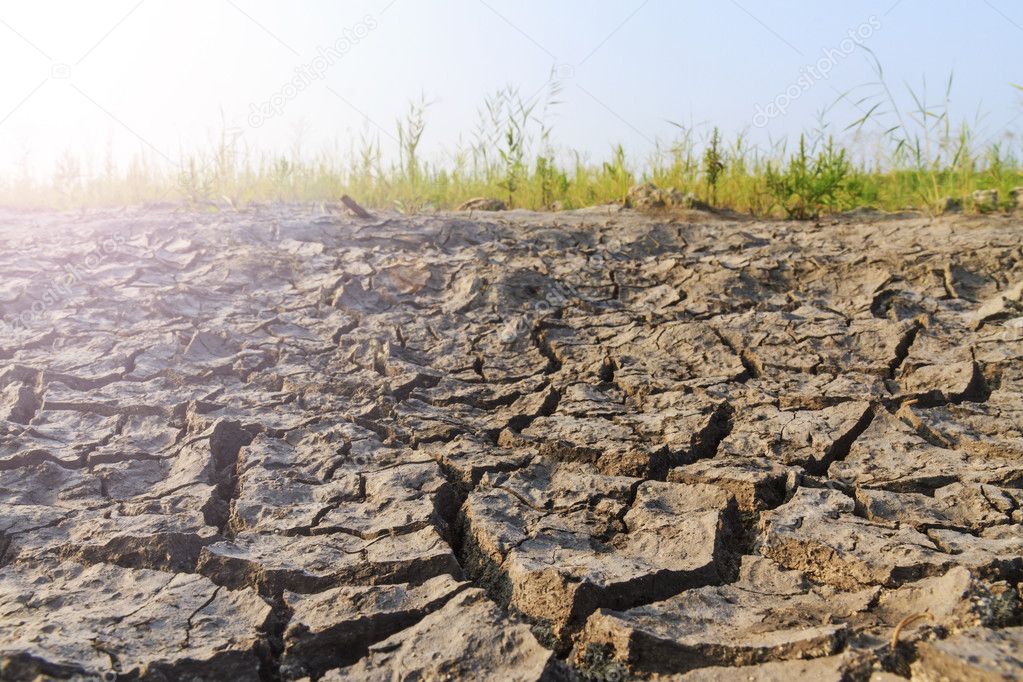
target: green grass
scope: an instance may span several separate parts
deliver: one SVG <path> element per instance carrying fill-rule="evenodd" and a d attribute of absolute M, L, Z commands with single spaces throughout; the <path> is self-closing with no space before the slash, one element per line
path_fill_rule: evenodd
<path fill-rule="evenodd" d="M 926 87 L 907 89 L 914 106 L 901 110 L 877 63 L 878 81 L 865 85 L 866 95 L 850 92 L 843 96 L 866 114 L 840 132 L 844 144 L 825 134 L 826 124 L 802 136 L 792 150 L 778 144 L 768 152 L 751 146 L 743 133 L 726 140 L 716 128 L 702 138 L 682 125 L 672 143 L 659 146 L 646 163 L 634 167 L 620 144 L 611 149 L 606 160 L 591 162 L 556 147 L 553 123 L 562 88 L 554 79 L 545 97 L 528 103 L 510 86 L 485 98 L 470 138 L 443 166 L 423 159 L 420 146 L 429 129 L 430 104 L 424 99 L 412 102 L 394 129 L 399 152 L 394 162 L 384 161 L 379 138 L 362 137 L 348 154 L 321 154 L 313 158 L 275 157 L 233 147 L 224 134 L 208 153 L 186 156 L 174 169 L 145 153 L 121 171 L 109 159 L 101 172 L 84 173 L 74 155 L 65 154 L 49 182 L 27 176 L 0 177 L 0 205 L 66 208 L 178 200 L 205 207 L 271 201 L 333 201 L 346 192 L 365 205 L 414 213 L 432 209 L 450 209 L 475 196 L 502 198 L 510 207 L 535 209 L 576 208 L 623 200 L 631 186 L 643 180 L 689 192 L 715 207 L 760 216 L 803 218 L 858 208 L 939 210 L 946 196 L 960 200 L 965 210 L 972 210 L 971 194 L 978 189 L 999 189 L 1003 207 L 1009 209 L 1010 190 L 1023 184 L 1023 169 L 1017 152 L 998 143 L 979 143 L 969 123 L 954 120 L 950 108 L 951 76 L 937 105 L 927 102 Z M 866 129 L 883 131 L 880 145 L 865 162 L 862 139 Z"/>

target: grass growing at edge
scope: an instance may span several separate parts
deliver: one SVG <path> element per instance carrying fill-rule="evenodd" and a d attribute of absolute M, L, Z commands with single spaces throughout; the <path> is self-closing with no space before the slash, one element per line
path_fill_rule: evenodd
<path fill-rule="evenodd" d="M 669 146 L 658 148 L 643 169 L 631 168 L 622 145 L 613 147 L 606 161 L 591 162 L 574 153 L 557 152 L 553 123 L 562 89 L 554 75 L 540 100 L 527 101 L 510 85 L 488 96 L 478 110 L 471 144 L 459 147 L 444 166 L 423 160 L 419 150 L 428 129 L 429 103 L 421 96 L 395 124 L 399 151 L 396 161 L 384 163 L 379 138 L 362 137 L 350 154 L 272 156 L 235 148 L 223 133 L 204 154 L 185 155 L 173 172 L 151 154 L 141 154 L 120 172 L 108 155 L 100 173 L 84 173 L 77 158 L 66 152 L 49 182 L 36 181 L 28 173 L 0 178 L 0 205 L 62 208 L 178 200 L 201 206 L 270 201 L 333 201 L 346 192 L 368 206 L 393 208 L 409 214 L 430 209 L 451 209 L 473 196 L 502 198 L 509 207 L 537 209 L 574 208 L 623 200 L 631 186 L 642 180 L 692 193 L 712 206 L 755 215 L 802 219 L 859 207 L 938 210 L 946 196 L 957 199 L 969 211 L 973 190 L 998 189 L 1003 207 L 1008 208 L 1011 189 L 1023 185 L 1023 167 L 1016 152 L 997 142 L 980 147 L 969 124 L 954 121 L 950 107 L 951 75 L 937 104 L 928 102 L 926 84 L 918 90 L 907 88 L 914 107 L 902 111 L 875 57 L 876 79 L 854 103 L 866 114 L 845 129 L 855 137 L 869 127 L 880 131 L 885 153 L 871 161 L 852 162 L 853 152 L 823 133 L 824 124 L 813 134 L 801 136 L 792 154 L 781 144 L 767 152 L 750 145 L 741 132 L 729 144 L 715 126 L 705 139 L 698 139 L 693 129 L 676 124 L 679 133 Z"/>

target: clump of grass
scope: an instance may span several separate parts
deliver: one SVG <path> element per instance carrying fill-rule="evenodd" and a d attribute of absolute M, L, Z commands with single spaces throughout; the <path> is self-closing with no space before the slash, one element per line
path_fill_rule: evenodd
<path fill-rule="evenodd" d="M 789 218 L 800 219 L 817 218 L 825 209 L 836 210 L 841 204 L 841 195 L 850 172 L 845 150 L 836 148 L 831 138 L 815 157 L 807 152 L 805 136 L 801 136 L 798 152 L 791 157 L 786 168 L 777 170 L 771 162 L 767 163 L 764 177 L 767 190 L 777 206 L 784 210 Z"/>
<path fill-rule="evenodd" d="M 539 187 L 541 208 L 551 209 L 558 200 L 557 197 L 564 196 L 569 186 L 567 174 L 558 168 L 555 158 L 556 152 L 553 141 L 553 131 L 550 119 L 556 107 L 561 104 L 560 96 L 562 87 L 559 81 L 555 77 L 552 69 L 549 89 L 539 121 L 540 129 L 540 151 L 537 156 L 535 164 L 534 176 Z"/>
<path fill-rule="evenodd" d="M 703 172 L 708 188 L 708 199 L 711 204 L 717 204 L 717 185 L 720 177 L 724 171 L 726 166 L 725 161 L 720 148 L 720 136 L 718 127 L 714 127 L 710 142 L 706 148 L 703 160 Z"/>
<path fill-rule="evenodd" d="M 972 209 L 972 193 L 980 189 L 998 189 L 1003 197 L 1023 180 L 1019 159 L 1006 151 L 998 141 L 978 142 L 976 132 L 982 123 L 978 114 L 972 122 L 955 118 L 951 104 L 955 73 L 949 73 L 937 101 L 932 100 L 925 79 L 918 88 L 905 84 L 905 95 L 913 104 L 908 107 L 901 106 L 879 60 L 869 48 L 862 47 L 871 60 L 877 79 L 860 87 L 864 93 L 854 104 L 865 113 L 846 128 L 858 132 L 870 126 L 879 131 L 888 148 L 887 170 L 859 171 L 860 178 L 849 187 L 861 195 L 869 195 L 883 207 L 932 209 L 943 205 L 945 197 L 952 197 Z"/>
<path fill-rule="evenodd" d="M 423 95 L 418 102 L 411 102 L 403 120 L 399 119 L 396 124 L 400 157 L 400 166 L 403 179 L 414 187 L 420 182 L 422 172 L 418 151 L 426 125 L 425 115 L 429 105 Z"/>
<path fill-rule="evenodd" d="M 532 113 L 533 105 L 528 105 L 516 96 L 513 100 L 510 96 L 505 102 L 507 108 L 506 125 L 503 137 L 503 143 L 498 149 L 501 161 L 502 173 L 498 186 L 507 193 L 507 205 L 512 208 L 515 203 L 515 195 L 528 170 L 524 162 L 526 154 L 527 130 Z"/>
<path fill-rule="evenodd" d="M 405 195 L 394 199 L 394 203 L 402 213 L 418 213 L 429 203 L 422 195 L 424 180 L 427 170 L 420 160 L 419 149 L 426 126 L 426 112 L 430 105 L 422 94 L 419 100 L 410 103 L 403 119 L 398 119 L 396 125 L 399 150 L 399 167 L 396 180 L 406 188 Z M 365 159 L 372 156 L 372 151 L 362 153 L 365 164 Z"/>

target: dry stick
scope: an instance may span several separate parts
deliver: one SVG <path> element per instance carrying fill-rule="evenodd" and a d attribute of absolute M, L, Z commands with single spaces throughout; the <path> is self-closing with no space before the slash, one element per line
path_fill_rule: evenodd
<path fill-rule="evenodd" d="M 890 648 L 894 651 L 897 645 L 899 637 L 903 628 L 921 619 L 928 619 L 933 620 L 934 618 L 932 614 L 928 612 L 920 612 L 911 614 L 902 619 L 896 626 L 891 639 Z"/>
<path fill-rule="evenodd" d="M 353 214 L 360 219 L 372 219 L 373 215 L 368 212 L 353 199 L 348 195 L 342 195 L 340 199 L 341 203 Z"/>

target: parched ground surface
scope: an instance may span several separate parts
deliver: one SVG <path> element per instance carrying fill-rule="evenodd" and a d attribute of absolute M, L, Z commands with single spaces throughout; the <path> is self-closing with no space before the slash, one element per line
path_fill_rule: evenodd
<path fill-rule="evenodd" d="M 873 672 L 927 679 L 1017 679 L 1022 676 L 1019 586 L 1023 573 L 1023 225 L 1019 218 L 846 217 L 819 225 L 644 215 L 601 208 L 573 213 L 399 216 L 360 221 L 294 205 L 204 214 L 159 207 L 82 214 L 0 213 L 0 571 L 0 679 L 374 680 L 865 679 Z"/>

